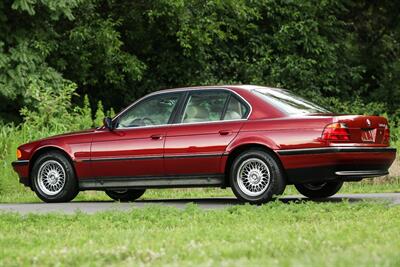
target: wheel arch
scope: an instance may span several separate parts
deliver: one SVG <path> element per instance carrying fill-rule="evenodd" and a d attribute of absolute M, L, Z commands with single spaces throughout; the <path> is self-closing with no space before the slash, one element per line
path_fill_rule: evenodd
<path fill-rule="evenodd" d="M 44 154 L 51 151 L 55 151 L 60 153 L 66 157 L 66 158 L 70 163 L 75 174 L 76 176 L 76 172 L 73 159 L 69 153 L 61 147 L 53 145 L 47 145 L 36 149 L 33 153 L 30 159 L 29 166 L 29 185 L 31 188 L 32 184 L 31 178 L 32 171 L 34 164 L 39 157 Z"/>

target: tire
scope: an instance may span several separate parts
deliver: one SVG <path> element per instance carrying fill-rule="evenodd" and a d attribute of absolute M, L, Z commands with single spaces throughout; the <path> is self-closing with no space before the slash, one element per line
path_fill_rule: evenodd
<path fill-rule="evenodd" d="M 34 163 L 31 174 L 31 183 L 34 191 L 39 198 L 45 202 L 51 203 L 62 202 L 68 202 L 75 198 L 79 191 L 78 184 L 73 167 L 69 160 L 62 153 L 55 151 L 51 151 L 37 157 L 39 158 Z"/>
<path fill-rule="evenodd" d="M 320 183 L 302 184 L 295 184 L 296 189 L 303 195 L 307 197 L 312 199 L 319 198 L 324 198 L 329 197 L 337 193 L 341 188 L 343 184 L 343 182 L 336 181 L 333 181 L 329 182 Z"/>
<path fill-rule="evenodd" d="M 134 201 L 139 198 L 144 194 L 146 190 L 144 189 L 130 189 L 128 190 L 120 190 L 122 191 L 114 190 L 106 190 L 105 192 L 108 196 L 114 200 L 122 202 L 129 202 Z"/>
<path fill-rule="evenodd" d="M 280 195 L 284 192 L 286 184 L 284 174 L 277 159 L 272 155 L 262 150 L 252 149 L 241 153 L 241 154 L 234 159 L 230 169 L 229 179 L 232 190 L 238 199 L 253 204 L 260 204 L 265 203 L 273 199 L 273 196 Z"/>

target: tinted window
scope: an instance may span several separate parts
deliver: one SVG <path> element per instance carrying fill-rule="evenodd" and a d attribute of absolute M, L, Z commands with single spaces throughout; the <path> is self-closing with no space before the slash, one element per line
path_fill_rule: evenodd
<path fill-rule="evenodd" d="M 224 118 L 224 120 L 234 120 L 241 119 L 245 118 L 248 112 L 248 108 L 234 96 L 231 96 L 229 100 L 229 101 L 226 112 Z"/>
<path fill-rule="evenodd" d="M 228 92 L 216 91 L 210 92 L 194 92 L 190 94 L 187 103 L 186 107 L 184 109 L 182 120 L 183 123 L 203 122 L 208 121 L 216 121 L 221 120 L 221 118 L 225 103 L 229 94 Z"/>
<path fill-rule="evenodd" d="M 258 95 L 264 100 L 270 104 L 283 111 L 289 114 L 297 114 L 320 113 L 329 113 L 329 111 L 325 109 L 292 93 L 286 90 L 280 89 L 276 89 L 265 88 L 261 89 L 256 89 L 252 91 Z"/>
<path fill-rule="evenodd" d="M 132 107 L 127 111 L 119 117 L 118 121 L 117 128 L 125 128 L 141 126 L 158 125 L 162 125 L 168 123 L 174 109 L 178 102 L 180 94 L 178 93 L 172 93 L 170 94 L 162 94 L 153 96 L 146 99 L 138 103 Z"/>

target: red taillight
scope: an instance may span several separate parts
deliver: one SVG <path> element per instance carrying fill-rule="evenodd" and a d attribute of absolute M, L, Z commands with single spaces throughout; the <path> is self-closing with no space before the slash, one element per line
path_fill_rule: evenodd
<path fill-rule="evenodd" d="M 390 142 L 390 130 L 388 124 L 385 128 L 384 133 L 384 143 L 389 144 Z"/>
<path fill-rule="evenodd" d="M 350 133 L 348 128 L 346 124 L 342 123 L 333 123 L 326 126 L 322 134 L 322 138 L 323 140 L 334 141 L 346 141 L 350 140 Z"/>

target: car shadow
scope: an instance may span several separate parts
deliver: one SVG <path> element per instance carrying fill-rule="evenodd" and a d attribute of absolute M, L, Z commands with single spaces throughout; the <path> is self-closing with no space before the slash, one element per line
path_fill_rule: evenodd
<path fill-rule="evenodd" d="M 242 205 L 247 203 L 234 198 L 227 198 L 220 197 L 216 198 L 196 198 L 174 199 L 155 199 L 137 200 L 134 202 L 146 204 L 147 203 L 159 204 L 166 203 L 175 204 L 173 203 L 180 204 L 188 204 L 190 203 L 202 205 Z M 361 198 L 347 197 L 335 197 L 316 199 L 310 199 L 303 197 L 282 197 L 277 200 L 287 204 L 294 203 L 314 202 L 321 203 L 339 203 L 344 201 L 353 202 L 359 202 L 365 200 Z"/>
<path fill-rule="evenodd" d="M 205 207 L 209 206 L 211 208 L 221 206 L 219 207 L 227 206 L 240 205 L 244 205 L 248 202 L 241 201 L 235 198 L 231 197 L 217 197 L 213 198 L 211 197 L 209 198 L 192 198 L 170 199 L 140 199 L 130 203 L 132 204 L 136 203 L 140 205 L 151 204 L 172 205 L 183 206 L 189 204 L 194 204 Z M 299 204 L 308 202 L 323 203 L 340 203 L 346 201 L 352 203 L 356 202 L 360 202 L 372 198 L 352 197 L 342 197 L 342 196 L 317 199 L 309 199 L 305 197 L 297 196 L 287 196 L 278 198 L 277 201 L 287 204 Z M 80 204 L 89 204 L 116 203 L 120 203 L 112 200 L 77 200 L 70 203 Z M 0 203 L 3 204 L 35 204 L 48 205 L 48 203 L 36 202 L 24 202 L 22 203 Z M 55 206 L 61 203 L 53 203 Z"/>

